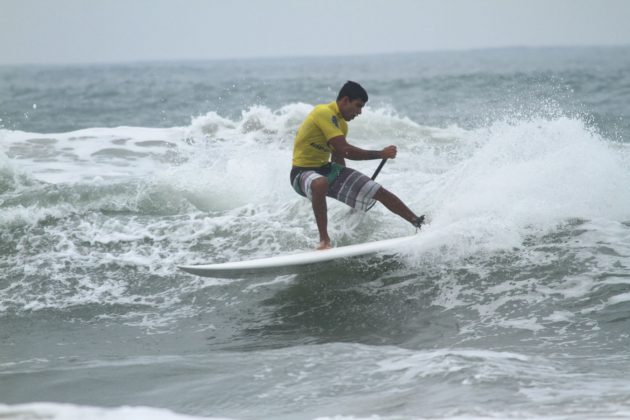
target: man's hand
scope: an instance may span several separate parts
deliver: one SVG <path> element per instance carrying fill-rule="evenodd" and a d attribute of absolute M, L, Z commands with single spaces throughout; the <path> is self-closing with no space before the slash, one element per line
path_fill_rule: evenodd
<path fill-rule="evenodd" d="M 391 145 L 381 150 L 381 158 L 384 159 L 392 159 L 396 157 L 397 153 L 397 148 L 395 145 Z"/>

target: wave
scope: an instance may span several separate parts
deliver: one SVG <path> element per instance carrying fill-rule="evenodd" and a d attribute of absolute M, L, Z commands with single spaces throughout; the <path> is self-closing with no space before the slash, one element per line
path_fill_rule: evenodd
<path fill-rule="evenodd" d="M 300 200 L 287 185 L 293 134 L 311 107 L 298 102 L 276 110 L 260 106 L 243 111 L 240 119 L 230 120 L 213 112 L 194 118 L 189 126 L 158 129 L 135 127 L 97 128 L 57 134 L 41 134 L 2 130 L 6 148 L 0 164 L 4 192 L 27 186 L 4 201 L 3 223 L 32 222 L 95 211 L 152 215 L 178 215 L 194 212 L 222 212 L 254 207 L 273 214 L 286 211 L 304 213 Z M 489 234 L 488 243 L 504 235 L 501 247 L 511 242 L 518 243 L 523 237 L 517 233 L 537 227 L 543 230 L 560 222 L 576 218 L 608 217 L 617 220 L 628 220 L 627 182 L 629 178 L 627 146 L 604 139 L 579 119 L 559 116 L 496 121 L 483 128 L 468 130 L 455 126 L 443 128 L 423 126 L 390 110 L 367 108 L 362 117 L 351 125 L 351 141 L 370 149 L 397 143 L 400 153 L 397 159 L 388 163 L 378 180 L 406 201 L 418 212 L 429 212 L 432 217 L 432 226 L 442 231 L 466 232 L 466 226 L 474 227 L 474 236 Z M 351 162 L 354 167 L 369 174 L 375 167 L 374 162 Z M 346 214 L 331 203 L 333 224 Z M 388 215 L 377 208 L 372 214 L 383 219 Z"/>
<path fill-rule="evenodd" d="M 4 405 L 0 404 L 0 416 L 7 419 L 34 420 L 43 418 L 53 420 L 69 420 L 74 419 L 89 420 L 93 419 L 104 420 L 147 419 L 158 420 L 228 420 L 224 418 L 214 417 L 203 417 L 178 414 L 166 409 L 143 407 L 132 407 L 102 408 L 82 406 L 70 404 L 48 403 L 29 403 L 31 404 L 9 405 Z"/>
<path fill-rule="evenodd" d="M 147 313 L 160 326 L 171 317 L 189 316 L 200 308 L 179 306 L 182 293 L 194 294 L 209 284 L 190 281 L 182 286 L 177 264 L 253 258 L 311 248 L 316 236 L 310 204 L 291 190 L 288 179 L 293 134 L 311 106 L 295 103 L 274 111 L 264 107 L 252 107 L 233 120 L 211 113 L 192 119 L 190 126 L 159 129 L 136 127 L 98 128 L 47 135 L 4 130 L 4 154 L 0 154 L 0 171 L 3 175 L 0 220 L 2 240 L 0 265 L 9 286 L 2 290 L 2 312 L 64 310 L 91 305 L 103 309 L 94 312 L 104 315 L 113 304 L 130 310 L 126 322 L 135 323 Z M 627 255 L 626 239 L 630 217 L 630 169 L 627 145 L 605 139 L 580 119 L 564 116 L 500 119 L 478 129 L 424 126 L 390 110 L 369 108 L 351 125 L 350 138 L 370 149 L 397 143 L 399 157 L 387 164 L 378 179 L 417 211 L 429 213 L 431 222 L 402 255 L 405 269 L 443 278 L 445 286 L 433 301 L 447 308 L 469 307 L 471 300 L 452 290 L 480 297 L 458 281 L 457 273 L 464 267 L 468 275 L 479 278 L 516 267 L 536 282 L 538 270 L 558 252 L 563 255 L 562 264 L 574 264 L 579 272 L 605 274 L 607 265 L 616 263 L 607 253 Z M 349 215 L 345 205 L 329 202 L 329 229 L 339 245 L 410 234 L 414 230 L 379 206 L 364 215 Z M 596 284 L 578 282 L 573 293 L 601 293 Z M 612 287 L 605 299 L 613 306 L 624 299 Z M 369 174 L 376 162 L 352 162 L 354 166 Z M 537 329 L 541 322 L 518 318 L 516 324 Z M 156 276 L 170 281 L 151 283 Z"/>
<path fill-rule="evenodd" d="M 543 233 L 572 220 L 606 219 L 622 222 L 630 220 L 630 191 L 621 187 L 630 181 L 630 173 L 627 156 L 628 146 L 607 141 L 579 120 L 563 117 L 552 120 L 540 119 L 495 122 L 488 127 L 467 132 L 465 140 L 476 145 L 469 154 L 438 174 L 427 179 L 422 200 L 430 203 L 429 210 L 432 215 L 431 233 L 444 239 L 440 244 L 458 246 L 472 241 L 476 251 L 482 245 L 498 249 L 508 249 L 521 245 L 527 235 Z"/>
<path fill-rule="evenodd" d="M 371 346 L 354 343 L 328 343 L 319 345 L 305 345 L 276 349 L 259 349 L 250 353 L 214 351 L 212 359 L 203 354 L 172 357 L 134 357 L 99 363 L 84 363 L 67 368 L 58 368 L 45 371 L 53 378 L 62 378 L 69 384 L 80 384 L 95 374 L 112 379 L 101 384 L 101 391 L 110 396 L 109 401 L 126 400 L 124 378 L 134 378 L 133 389 L 127 387 L 136 400 L 153 401 L 187 410 L 206 411 L 250 418 L 255 405 L 257 416 L 268 418 L 282 416 L 288 418 L 323 419 L 480 418 L 543 418 L 574 417 L 577 410 L 583 418 L 616 418 L 625 416 L 625 379 L 621 373 L 602 378 L 581 366 L 579 359 L 564 359 L 544 354 L 534 355 L 524 352 L 487 350 L 476 348 L 441 348 L 430 350 L 414 350 L 386 345 Z M 11 419 L 142 419 L 187 420 L 207 418 L 177 414 L 169 410 L 149 407 L 88 407 L 71 404 L 31 403 L 16 405 L 0 405 L 0 416 Z M 229 397 L 226 397 L 224 371 L 229 370 L 252 380 L 229 387 Z M 400 407 L 403 396 L 407 402 L 394 416 L 381 417 L 371 413 L 390 413 L 392 407 Z M 166 385 L 157 388 L 151 379 L 169 374 Z M 193 369 L 198 378 L 194 381 L 186 380 L 181 373 Z M 518 407 L 504 407 L 507 399 L 519 399 Z M 422 395 L 427 389 L 431 390 L 430 400 L 408 396 Z M 81 374 L 73 377 L 64 375 L 64 369 L 71 369 Z M 453 397 L 458 395 L 458 409 L 453 411 Z M 583 400 L 593 402 L 587 409 L 583 407 Z M 552 405 L 554 416 L 545 416 Z M 496 390 L 488 397 L 487 388 Z M 517 381 L 519 386 L 505 386 Z M 253 397 L 256 404 L 246 404 Z"/>

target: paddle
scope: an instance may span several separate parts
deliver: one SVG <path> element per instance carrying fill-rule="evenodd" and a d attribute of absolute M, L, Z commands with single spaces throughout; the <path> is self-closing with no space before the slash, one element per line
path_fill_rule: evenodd
<path fill-rule="evenodd" d="M 382 160 L 374 173 L 371 178 L 372 180 L 376 180 L 375 179 L 380 172 L 387 160 L 387 158 L 383 159 Z"/>
<path fill-rule="evenodd" d="M 371 179 L 374 180 L 380 172 L 387 160 L 387 158 L 382 159 L 382 160 L 372 176 Z M 375 205 L 376 201 L 365 210 L 366 212 L 370 210 L 374 205 Z M 351 213 L 354 213 L 354 209 L 353 210 L 352 208 Z"/>

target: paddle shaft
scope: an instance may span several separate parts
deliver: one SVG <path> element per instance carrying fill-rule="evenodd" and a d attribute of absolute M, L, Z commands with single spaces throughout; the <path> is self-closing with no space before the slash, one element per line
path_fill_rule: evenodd
<path fill-rule="evenodd" d="M 387 158 L 383 159 L 382 160 L 374 173 L 371 178 L 372 180 L 376 180 L 375 179 L 383 167 L 387 160 Z"/>

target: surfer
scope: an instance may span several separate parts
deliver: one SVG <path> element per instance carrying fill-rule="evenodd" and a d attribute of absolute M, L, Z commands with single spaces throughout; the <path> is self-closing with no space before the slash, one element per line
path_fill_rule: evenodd
<path fill-rule="evenodd" d="M 356 170 L 346 167 L 345 159 L 353 160 L 394 159 L 397 154 L 397 146 L 391 145 L 381 150 L 366 150 L 349 144 L 346 139 L 348 131 L 347 122 L 360 115 L 368 97 L 364 88 L 356 82 L 348 81 L 339 91 L 336 101 L 326 104 L 317 105 L 300 126 L 294 142 L 292 165 L 290 176 L 291 185 L 297 193 L 311 200 L 319 235 L 318 249 L 332 248 L 327 229 L 327 196 L 334 198 L 358 210 L 367 211 L 378 201 L 391 211 L 419 228 L 424 220 L 424 216 L 418 216 L 412 211 L 395 195 L 367 176 Z"/>

